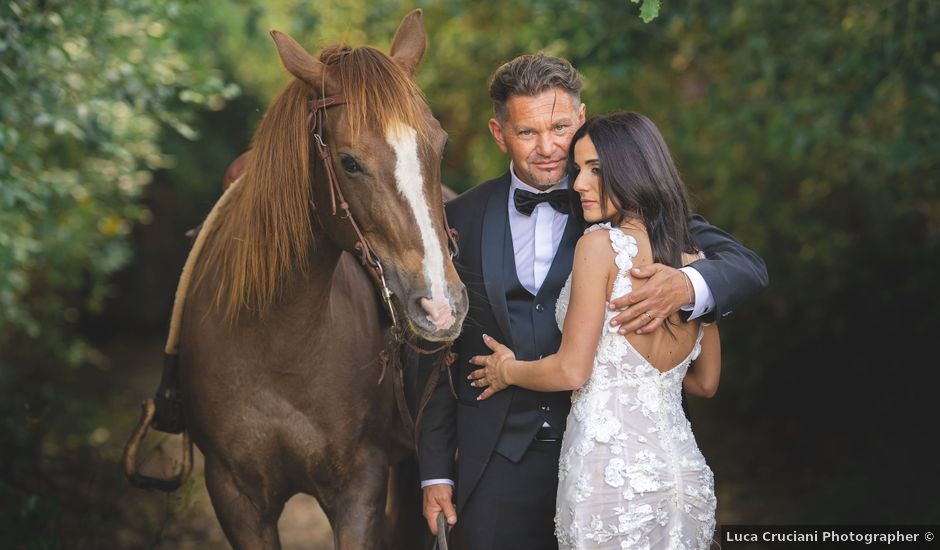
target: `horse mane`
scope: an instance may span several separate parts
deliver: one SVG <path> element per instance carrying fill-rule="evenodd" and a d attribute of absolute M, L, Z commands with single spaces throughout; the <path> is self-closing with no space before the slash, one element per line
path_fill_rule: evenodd
<path fill-rule="evenodd" d="M 210 280 L 215 284 L 213 306 L 224 309 L 227 320 L 233 321 L 246 309 L 263 315 L 279 297 L 286 275 L 296 270 L 306 272 L 312 251 L 314 228 L 311 207 L 313 196 L 311 182 L 309 133 L 306 124 L 309 98 L 324 96 L 325 90 L 315 90 L 295 78 L 277 96 L 263 117 L 252 139 L 251 152 L 242 180 L 226 193 L 235 193 L 224 204 L 194 273 L 196 287 Z M 420 141 L 426 142 L 430 133 L 426 118 L 426 103 L 422 93 L 405 70 L 384 53 L 370 46 L 353 48 L 339 44 L 325 49 L 319 59 L 326 65 L 327 79 L 336 84 L 346 99 L 344 111 L 354 137 L 368 127 L 384 132 L 394 125 L 406 124 L 415 129 Z"/>

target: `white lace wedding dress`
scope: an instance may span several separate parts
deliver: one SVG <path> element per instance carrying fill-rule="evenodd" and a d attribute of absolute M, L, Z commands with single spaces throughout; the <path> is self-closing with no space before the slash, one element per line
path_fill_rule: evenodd
<path fill-rule="evenodd" d="M 561 450 L 556 516 L 556 534 L 561 549 L 586 549 L 707 548 L 711 542 L 715 525 L 716 502 L 712 473 L 699 450 L 681 406 L 682 381 L 690 364 L 699 354 L 702 332 L 700 328 L 693 351 L 673 369 L 663 373 L 653 367 L 615 330 L 604 330 L 596 354 L 592 373 L 586 384 L 572 394 L 572 406 Z M 585 233 L 600 229 L 608 230 L 619 271 L 611 297 L 620 297 L 632 289 L 628 272 L 637 253 L 636 239 L 607 224 L 590 226 Z M 556 322 L 562 328 L 570 297 L 570 276 L 557 301 Z"/>

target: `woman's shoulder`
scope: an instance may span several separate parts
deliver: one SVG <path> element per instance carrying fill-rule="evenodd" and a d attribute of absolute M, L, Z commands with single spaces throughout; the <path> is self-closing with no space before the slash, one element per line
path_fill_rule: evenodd
<path fill-rule="evenodd" d="M 613 226 L 607 222 L 593 225 L 587 228 L 578 242 L 578 247 L 584 253 L 600 256 L 623 255 L 639 260 L 639 264 L 651 263 L 652 257 L 652 250 L 648 234 L 642 221 L 632 220 L 617 226 Z"/>
<path fill-rule="evenodd" d="M 578 241 L 575 252 L 597 258 L 611 256 L 615 253 L 611 245 L 611 238 L 609 232 L 611 228 L 609 224 L 598 224 L 589 227 Z"/>
<path fill-rule="evenodd" d="M 604 286 L 606 281 L 615 274 L 617 256 L 610 239 L 608 231 L 595 230 L 586 232 L 577 242 L 574 253 L 572 268 L 572 279 L 577 287 L 578 282 L 591 284 L 595 283 Z"/>

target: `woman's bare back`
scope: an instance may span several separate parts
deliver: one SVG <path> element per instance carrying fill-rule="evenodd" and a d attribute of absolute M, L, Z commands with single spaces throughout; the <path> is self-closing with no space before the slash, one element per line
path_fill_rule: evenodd
<path fill-rule="evenodd" d="M 701 322 L 695 320 L 687 322 L 681 320 L 678 314 L 672 314 L 660 327 L 651 333 L 625 335 L 629 344 L 649 362 L 653 367 L 662 372 L 670 370 L 683 361 L 693 351 Z M 638 250 L 637 254 L 633 259 L 633 267 L 640 267 L 654 263 L 650 239 L 641 221 L 629 221 L 620 226 L 621 231 L 635 239 Z M 611 275 L 607 295 L 610 296 L 618 270 L 615 264 L 611 266 Z M 639 290 L 646 283 L 647 279 L 634 278 L 631 274 L 630 278 L 634 290 Z M 699 257 L 683 253 L 683 263 L 687 264 Z"/>

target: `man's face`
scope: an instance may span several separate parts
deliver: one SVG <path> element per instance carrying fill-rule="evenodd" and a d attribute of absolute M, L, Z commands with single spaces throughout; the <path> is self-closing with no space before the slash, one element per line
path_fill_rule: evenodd
<path fill-rule="evenodd" d="M 562 181 L 566 176 L 567 159 L 571 139 L 585 119 L 585 105 L 576 103 L 569 93 L 559 89 L 553 88 L 534 96 L 513 96 L 507 101 L 508 115 L 505 121 L 490 118 L 489 129 L 501 150 L 510 154 L 516 174 L 523 182 L 540 189 L 545 189 Z"/>

